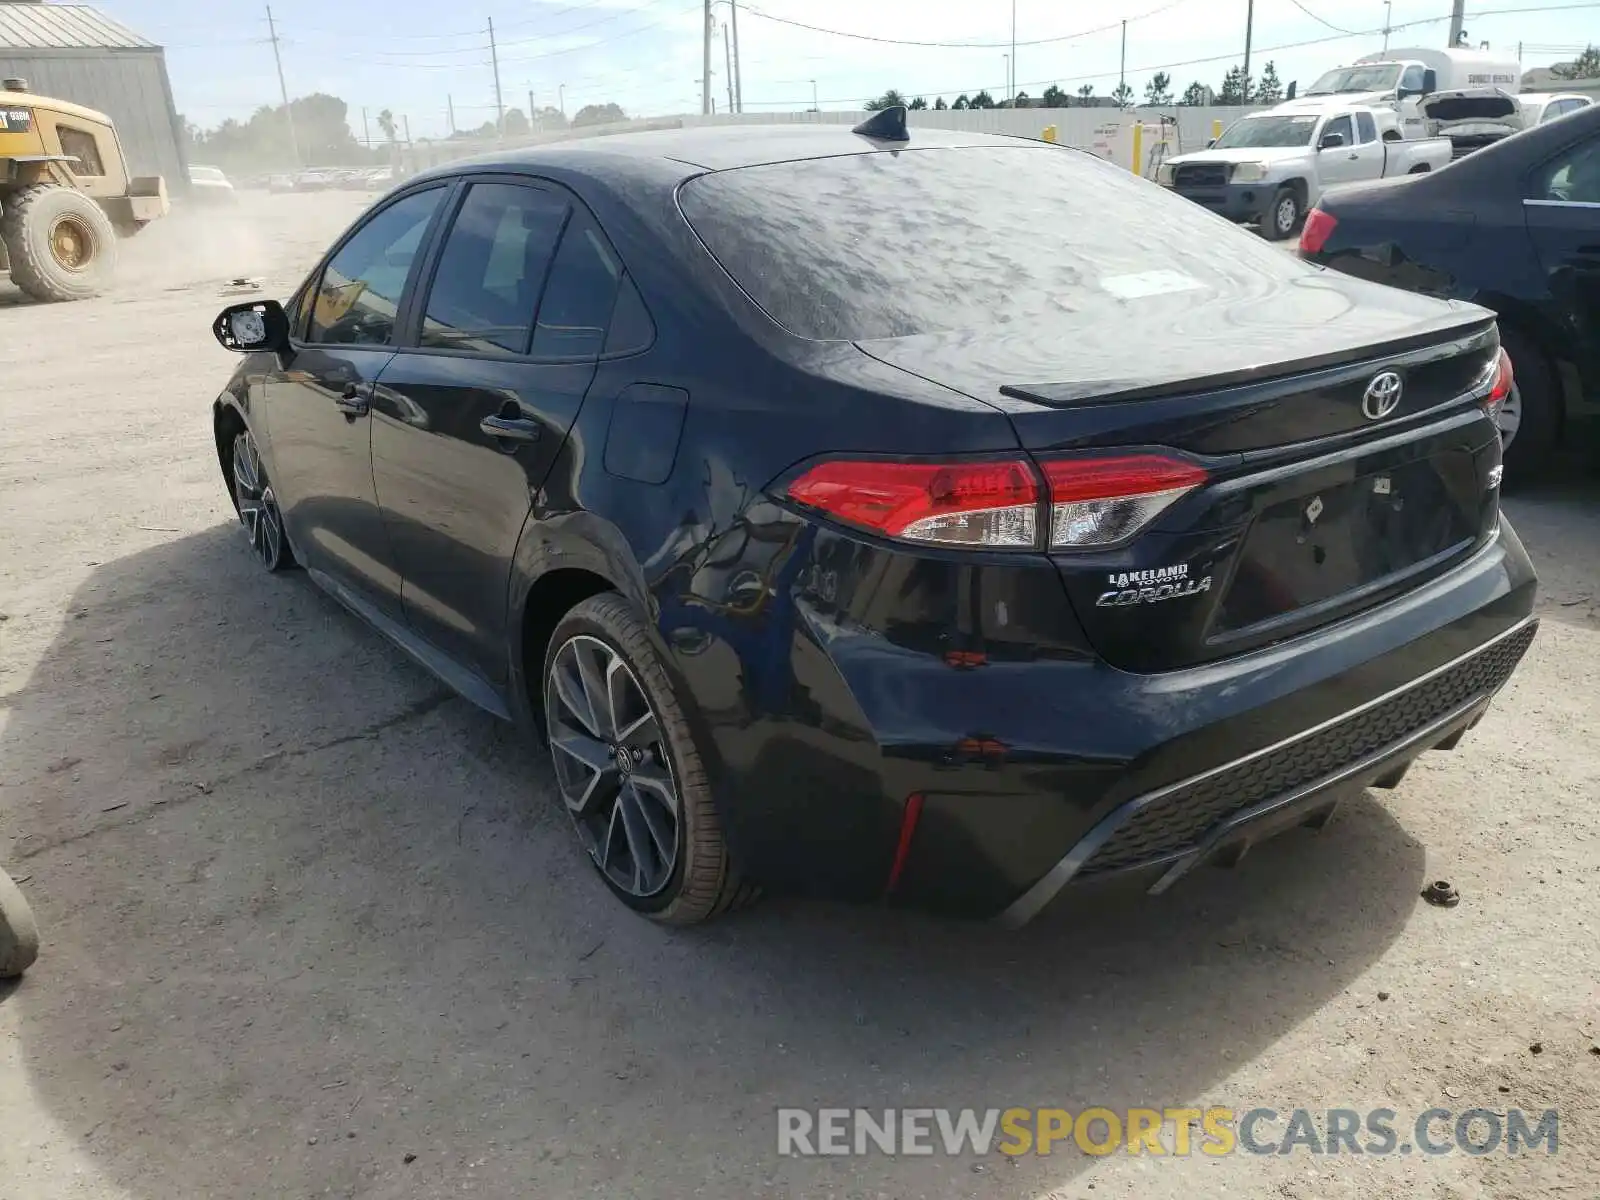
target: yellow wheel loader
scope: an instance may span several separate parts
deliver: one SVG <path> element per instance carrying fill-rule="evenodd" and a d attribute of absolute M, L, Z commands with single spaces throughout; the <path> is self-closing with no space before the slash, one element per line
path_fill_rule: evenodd
<path fill-rule="evenodd" d="M 41 301 L 77 300 L 95 295 L 106 287 L 115 271 L 119 237 L 129 237 L 169 210 L 164 180 L 159 176 L 131 178 L 113 123 L 106 115 L 72 103 L 31 95 L 24 80 L 0 80 L 0 273 L 8 269 L 13 283 L 26 294 Z"/>

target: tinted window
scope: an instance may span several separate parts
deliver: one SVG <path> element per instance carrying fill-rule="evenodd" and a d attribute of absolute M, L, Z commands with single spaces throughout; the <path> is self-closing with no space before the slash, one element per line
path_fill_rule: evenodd
<path fill-rule="evenodd" d="M 1547 163 L 1536 174 L 1530 196 L 1535 199 L 1600 204 L 1600 138 L 1568 149 L 1556 158 Z"/>
<path fill-rule="evenodd" d="M 1351 121 L 1349 115 L 1343 115 L 1329 120 L 1324 127 L 1319 139 L 1319 145 L 1331 135 L 1342 135 L 1344 145 L 1348 146 L 1354 144 L 1351 126 Z"/>
<path fill-rule="evenodd" d="M 1399 85 L 1400 90 L 1420 93 L 1424 86 L 1425 69 L 1421 65 L 1413 64 L 1405 69 L 1401 77 Z"/>
<path fill-rule="evenodd" d="M 87 177 L 103 177 L 105 173 L 95 137 L 89 133 L 58 125 L 57 134 L 63 154 L 78 159 L 71 167 L 75 175 Z"/>
<path fill-rule="evenodd" d="M 621 266 L 602 235 L 586 216 L 575 214 L 562 238 L 539 309 L 531 352 L 537 357 L 584 357 L 598 355 L 605 342 L 607 325 L 616 302 Z"/>
<path fill-rule="evenodd" d="M 526 353 L 540 291 L 568 209 L 565 198 L 545 190 L 508 184 L 473 184 L 450 230 L 429 293 L 419 344 L 426 347 Z"/>
<path fill-rule="evenodd" d="M 626 275 L 620 284 L 604 346 L 604 354 L 615 355 L 637 352 L 648 348 L 655 338 L 653 322 L 635 286 Z"/>
<path fill-rule="evenodd" d="M 1368 143 L 1376 140 L 1377 135 L 1375 122 L 1373 116 L 1366 112 L 1357 113 L 1357 123 L 1360 143 Z"/>
<path fill-rule="evenodd" d="M 318 284 L 310 315 L 307 341 L 319 343 L 384 345 L 393 341 L 398 307 L 406 281 L 430 221 L 444 194 L 444 188 L 433 188 L 404 197 L 371 216 L 331 259 Z"/>
<path fill-rule="evenodd" d="M 1061 148 L 1019 146 L 861 154 L 748 167 L 699 176 L 679 193 L 684 213 L 725 268 L 772 318 L 799 336 L 821 340 L 889 337 L 1045 320 L 1070 327 L 1073 314 L 1125 306 L 1131 319 L 1163 296 L 1201 305 L 1218 293 L 1263 297 L 1287 280 L 1304 278 L 1305 267 L 1253 235 L 1231 230 L 1204 209 L 1085 153 Z"/>

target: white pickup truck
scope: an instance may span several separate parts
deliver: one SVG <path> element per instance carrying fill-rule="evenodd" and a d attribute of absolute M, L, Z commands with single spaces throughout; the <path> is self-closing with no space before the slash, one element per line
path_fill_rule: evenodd
<path fill-rule="evenodd" d="M 1447 138 L 1401 139 L 1399 119 L 1393 110 L 1332 104 L 1314 110 L 1281 108 L 1248 115 L 1235 122 L 1206 150 L 1172 157 L 1159 167 L 1156 182 L 1234 221 L 1258 221 L 1264 235 L 1277 241 L 1291 236 L 1300 220 L 1328 187 L 1429 171 L 1449 164 L 1453 146 Z"/>

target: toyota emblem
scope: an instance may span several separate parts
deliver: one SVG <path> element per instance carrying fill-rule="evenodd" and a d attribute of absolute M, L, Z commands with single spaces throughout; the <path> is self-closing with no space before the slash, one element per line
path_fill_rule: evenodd
<path fill-rule="evenodd" d="M 1378 374 L 1370 381 L 1363 396 L 1362 411 L 1369 420 L 1380 420 L 1392 414 L 1399 405 L 1403 391 L 1403 381 L 1397 373 L 1390 371 Z"/>

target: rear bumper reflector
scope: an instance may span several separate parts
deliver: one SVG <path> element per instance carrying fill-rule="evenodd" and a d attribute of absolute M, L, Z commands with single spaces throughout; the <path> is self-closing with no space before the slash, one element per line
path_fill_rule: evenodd
<path fill-rule="evenodd" d="M 897 886 L 908 858 L 911 844 L 924 804 L 924 796 L 919 793 L 914 793 L 907 798 L 895 853 L 884 889 L 885 897 L 891 895 Z"/>

